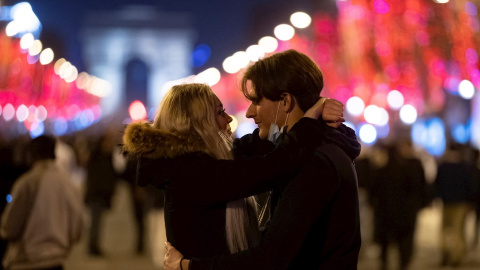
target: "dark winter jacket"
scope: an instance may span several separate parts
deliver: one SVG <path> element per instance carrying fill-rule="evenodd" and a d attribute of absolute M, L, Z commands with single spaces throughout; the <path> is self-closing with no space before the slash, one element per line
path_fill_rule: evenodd
<path fill-rule="evenodd" d="M 358 207 L 357 180 L 352 160 L 358 156 L 360 150 L 360 146 L 353 131 L 343 125 L 339 130 L 332 129 L 311 119 L 302 119 L 292 127 L 289 136 L 297 138 L 299 142 L 303 142 L 303 133 L 318 134 L 315 144 L 308 145 L 314 148 L 314 153 L 288 183 L 283 187 L 270 224 L 259 246 L 233 255 L 217 256 L 210 258 L 193 258 L 191 270 L 206 269 L 341 269 L 357 269 L 358 254 L 361 242 Z"/>
<path fill-rule="evenodd" d="M 195 131 L 185 135 L 168 133 L 152 128 L 148 123 L 135 123 L 127 127 L 124 137 L 124 148 L 129 154 L 140 157 L 137 170 L 137 183 L 142 186 L 150 184 L 156 187 L 165 189 L 165 216 L 167 239 L 187 256 L 208 256 L 228 254 L 225 235 L 225 217 L 226 203 L 266 191 L 271 188 L 282 174 L 295 170 L 303 162 L 300 156 L 302 147 L 292 139 L 278 146 L 275 151 L 265 157 L 240 160 L 218 160 L 210 156 L 202 139 Z M 312 139 L 304 138 L 306 142 L 315 140 L 312 135 Z"/>
<path fill-rule="evenodd" d="M 342 166 L 348 166 L 346 171 L 353 173 L 352 161 L 359 153 L 360 147 L 353 132 L 344 126 L 337 130 L 329 128 L 310 119 L 301 119 L 290 131 L 272 153 L 264 157 L 233 161 L 215 160 L 205 153 L 201 139 L 193 134 L 186 138 L 153 130 L 148 126 L 139 124 L 132 130 L 127 130 L 124 140 L 127 152 L 144 155 L 139 164 L 137 179 L 140 185 L 152 184 L 166 189 L 166 217 L 167 239 L 187 257 L 204 257 L 227 254 L 224 235 L 225 209 L 226 202 L 269 190 L 273 187 L 286 187 L 279 202 L 277 212 L 284 212 L 275 216 L 260 248 L 235 255 L 230 261 L 228 256 L 196 261 L 192 264 L 193 269 L 208 269 L 212 266 L 219 269 L 254 269 L 258 268 L 283 269 L 304 263 L 312 265 L 334 265 L 339 262 L 330 258 L 347 260 L 356 266 L 360 239 L 358 223 L 358 206 L 356 179 L 353 175 L 348 183 L 343 183 L 331 161 L 320 148 L 313 157 L 309 154 L 319 146 L 327 143 L 346 160 Z M 255 151 L 247 148 L 260 141 L 253 134 L 235 142 L 238 156 L 254 156 Z M 289 180 L 295 175 L 300 176 L 288 184 L 279 179 Z M 345 256 L 334 256 L 336 250 Z M 313 256 L 302 262 L 307 256 Z M 284 195 L 288 192 L 295 195 Z M 285 175 L 292 176 L 286 179 Z"/>

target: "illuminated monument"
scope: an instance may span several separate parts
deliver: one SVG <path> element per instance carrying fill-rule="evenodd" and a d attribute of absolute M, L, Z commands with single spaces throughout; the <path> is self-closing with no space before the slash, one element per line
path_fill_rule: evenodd
<path fill-rule="evenodd" d="M 128 105 L 135 100 L 141 100 L 149 110 L 157 106 L 164 94 L 163 86 L 166 82 L 189 76 L 192 72 L 191 56 L 195 34 L 192 25 L 192 18 L 186 13 L 161 12 L 150 6 L 128 6 L 121 10 L 115 11 L 105 11 L 90 13 L 86 18 L 82 35 L 84 64 L 89 72 L 110 82 L 112 87 L 110 95 L 102 100 L 101 107 L 105 115 L 111 115 L 126 116 Z"/>

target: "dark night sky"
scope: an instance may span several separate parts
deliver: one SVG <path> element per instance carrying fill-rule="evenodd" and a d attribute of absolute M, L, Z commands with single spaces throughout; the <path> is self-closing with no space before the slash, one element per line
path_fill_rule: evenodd
<path fill-rule="evenodd" d="M 45 46 L 52 47 L 56 53 L 56 58 L 64 57 L 78 67 L 83 70 L 81 51 L 80 30 L 84 19 L 88 11 L 117 10 L 129 5 L 151 5 L 162 11 L 186 12 L 192 14 L 198 36 L 196 44 L 206 44 L 210 46 L 212 52 L 210 60 L 198 70 L 214 66 L 220 68 L 224 59 L 239 50 L 244 50 L 250 45 L 256 43 L 258 39 L 266 35 L 273 35 L 273 28 L 280 23 L 288 23 L 290 14 L 299 10 L 311 12 L 313 6 L 318 9 L 319 5 L 323 8 L 335 5 L 335 0 L 326 0 L 322 1 L 314 0 L 79 0 L 28 0 L 43 26 L 41 39 Z M 23 1 L 17 0 L 4 0 L 3 5 L 10 5 Z"/>

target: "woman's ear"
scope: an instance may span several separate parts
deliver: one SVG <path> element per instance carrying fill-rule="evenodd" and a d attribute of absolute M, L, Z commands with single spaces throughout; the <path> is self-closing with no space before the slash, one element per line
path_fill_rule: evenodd
<path fill-rule="evenodd" d="M 284 112 L 288 113 L 292 111 L 295 106 L 295 99 L 291 94 L 287 92 L 283 92 L 281 96 L 281 108 Z"/>

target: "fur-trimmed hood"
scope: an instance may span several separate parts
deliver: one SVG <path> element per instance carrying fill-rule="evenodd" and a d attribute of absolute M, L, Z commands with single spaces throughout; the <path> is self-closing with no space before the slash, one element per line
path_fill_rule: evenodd
<path fill-rule="evenodd" d="M 143 122 L 138 122 L 127 125 L 123 139 L 123 150 L 129 154 L 136 157 L 159 158 L 173 158 L 188 153 L 199 152 L 208 153 L 204 141 L 197 132 L 193 131 L 186 135 L 171 133 L 160 130 L 152 127 L 151 123 Z"/>

